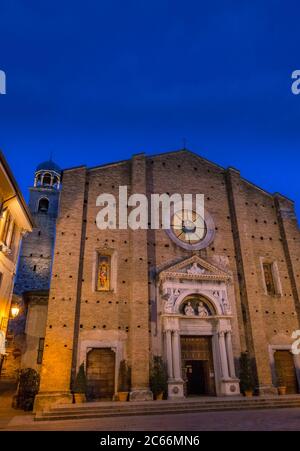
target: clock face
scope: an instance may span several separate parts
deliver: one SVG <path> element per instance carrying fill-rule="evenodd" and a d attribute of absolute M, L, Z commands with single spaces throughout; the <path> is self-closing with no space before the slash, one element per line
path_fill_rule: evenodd
<path fill-rule="evenodd" d="M 195 211 L 183 209 L 175 212 L 171 220 L 171 226 L 167 233 L 172 240 L 179 246 L 187 250 L 195 251 L 206 248 L 213 240 L 215 236 L 215 228 L 213 220 L 210 214 L 206 210 L 204 213 L 204 218 Z"/>
<path fill-rule="evenodd" d="M 198 214 L 194 211 L 188 210 L 184 210 L 175 213 L 172 219 L 171 227 L 173 232 L 177 239 L 185 243 L 192 245 L 196 244 L 200 242 L 205 238 L 207 231 L 206 225 L 204 219 Z"/>

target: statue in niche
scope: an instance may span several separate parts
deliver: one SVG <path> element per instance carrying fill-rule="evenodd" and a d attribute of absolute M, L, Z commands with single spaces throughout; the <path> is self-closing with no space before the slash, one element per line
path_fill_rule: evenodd
<path fill-rule="evenodd" d="M 191 302 L 187 302 L 189 303 L 185 306 L 184 311 L 185 315 L 188 316 L 195 316 L 195 312 L 193 306 L 192 308 Z"/>
<path fill-rule="evenodd" d="M 200 302 L 198 306 L 198 315 L 200 318 L 204 318 L 209 316 L 209 314 L 206 307 L 205 306 L 203 302 Z"/>
<path fill-rule="evenodd" d="M 205 274 L 203 273 L 205 273 L 205 269 L 204 268 L 200 268 L 196 262 L 194 262 L 191 267 L 191 268 L 187 270 L 187 273 L 191 275 Z"/>

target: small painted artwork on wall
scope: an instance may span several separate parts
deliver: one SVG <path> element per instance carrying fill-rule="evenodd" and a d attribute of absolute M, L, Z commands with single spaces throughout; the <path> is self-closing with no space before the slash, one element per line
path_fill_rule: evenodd
<path fill-rule="evenodd" d="M 97 291 L 110 291 L 110 287 L 111 267 L 111 257 L 109 256 L 99 255 L 98 258 L 98 262 L 97 283 Z"/>

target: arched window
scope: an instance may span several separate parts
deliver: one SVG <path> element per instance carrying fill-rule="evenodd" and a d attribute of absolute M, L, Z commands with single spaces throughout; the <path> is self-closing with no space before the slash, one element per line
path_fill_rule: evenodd
<path fill-rule="evenodd" d="M 53 180 L 53 187 L 57 188 L 59 184 L 59 180 L 57 176 L 55 176 Z"/>
<path fill-rule="evenodd" d="M 49 208 L 49 200 L 46 198 L 41 198 L 39 202 L 38 208 L 38 212 L 47 213 Z"/>
<path fill-rule="evenodd" d="M 47 172 L 44 176 L 43 183 L 45 185 L 51 186 L 51 175 L 48 173 Z"/>
<path fill-rule="evenodd" d="M 41 186 L 41 174 L 39 174 L 36 179 L 36 186 Z"/>

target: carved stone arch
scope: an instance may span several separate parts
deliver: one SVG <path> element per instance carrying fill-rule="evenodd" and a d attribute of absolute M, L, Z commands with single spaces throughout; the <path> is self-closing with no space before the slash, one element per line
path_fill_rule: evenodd
<path fill-rule="evenodd" d="M 185 300 L 191 297 L 199 297 L 199 301 L 200 303 L 202 297 L 204 302 L 207 301 L 208 307 L 212 308 L 209 310 L 213 310 L 214 315 L 213 316 L 217 315 L 222 315 L 223 313 L 221 307 L 222 306 L 218 304 L 214 298 L 210 296 L 206 293 L 201 292 L 200 290 L 198 291 L 191 290 L 189 291 L 186 290 L 180 294 L 177 299 L 174 306 L 174 312 L 175 314 L 179 314 L 181 305 L 185 302 Z"/>

